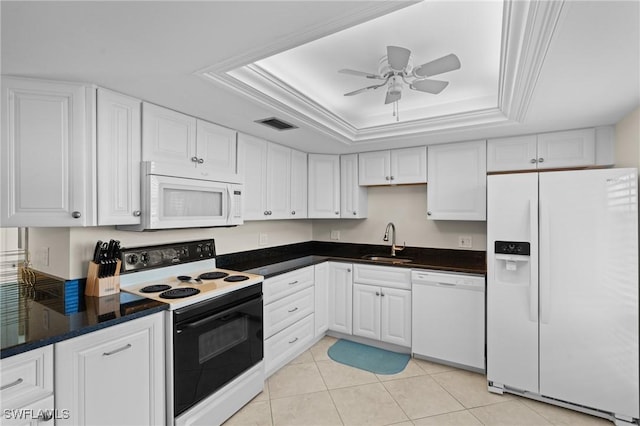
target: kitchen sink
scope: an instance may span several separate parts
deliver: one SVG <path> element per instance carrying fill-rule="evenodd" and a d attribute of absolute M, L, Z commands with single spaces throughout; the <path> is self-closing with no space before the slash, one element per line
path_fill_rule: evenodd
<path fill-rule="evenodd" d="M 366 256 L 362 256 L 362 259 L 379 262 L 390 263 L 407 263 L 412 261 L 413 260 L 408 258 L 388 257 L 376 255 L 364 255 Z"/>

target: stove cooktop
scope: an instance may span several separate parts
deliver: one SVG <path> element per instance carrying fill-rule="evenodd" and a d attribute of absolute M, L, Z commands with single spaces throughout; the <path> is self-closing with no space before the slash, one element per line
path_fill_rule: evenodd
<path fill-rule="evenodd" d="M 260 283 L 264 280 L 261 275 L 220 269 L 206 271 L 195 271 L 153 280 L 148 282 L 144 282 L 131 285 L 121 286 L 121 291 L 127 292 L 170 304 L 171 310 L 194 303 L 221 295 L 237 289 Z"/>

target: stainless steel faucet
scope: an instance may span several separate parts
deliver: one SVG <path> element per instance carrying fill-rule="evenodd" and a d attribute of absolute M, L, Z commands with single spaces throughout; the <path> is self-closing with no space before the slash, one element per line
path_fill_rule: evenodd
<path fill-rule="evenodd" d="M 392 235 L 391 236 L 391 256 L 396 256 L 396 251 L 400 251 L 404 250 L 406 243 L 406 241 L 403 246 L 396 246 L 395 242 L 396 236 L 396 231 L 395 226 L 393 222 L 389 222 L 386 227 L 385 233 L 383 239 L 383 241 L 389 241 L 389 231 L 391 230 Z"/>

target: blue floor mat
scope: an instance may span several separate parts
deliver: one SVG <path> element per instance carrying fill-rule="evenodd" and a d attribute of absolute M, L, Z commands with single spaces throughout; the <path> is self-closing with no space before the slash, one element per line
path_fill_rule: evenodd
<path fill-rule="evenodd" d="M 404 370 L 410 358 L 409 354 L 398 353 L 346 340 L 340 339 L 328 349 L 328 353 L 329 357 L 337 362 L 374 373 L 379 374 L 395 374 Z"/>

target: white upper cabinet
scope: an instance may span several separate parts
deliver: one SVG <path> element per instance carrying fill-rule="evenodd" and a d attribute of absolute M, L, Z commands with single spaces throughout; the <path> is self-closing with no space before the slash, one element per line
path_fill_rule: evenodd
<path fill-rule="evenodd" d="M 141 101 L 104 89 L 99 88 L 97 95 L 97 159 L 97 181 L 98 225 L 124 225 L 140 223 L 140 178 L 141 142 Z"/>
<path fill-rule="evenodd" d="M 307 154 L 303 152 L 295 150 L 291 150 L 291 185 L 290 189 L 291 193 L 290 202 L 290 218 L 307 218 L 307 185 L 308 177 Z"/>
<path fill-rule="evenodd" d="M 340 218 L 340 155 L 309 154 L 308 159 L 308 218 Z"/>
<path fill-rule="evenodd" d="M 155 161 L 182 167 L 187 166 L 196 167 L 203 177 L 223 181 L 238 182 L 237 159 L 237 132 L 172 110 L 148 103 L 143 103 L 142 161 Z"/>
<path fill-rule="evenodd" d="M 575 130 L 495 139 L 487 141 L 487 172 L 523 170 L 534 170 L 591 166 L 596 164 L 596 128 Z"/>
<path fill-rule="evenodd" d="M 429 219 L 442 220 L 486 220 L 486 144 L 484 140 L 428 146 L 428 163 L 427 214 Z"/>
<path fill-rule="evenodd" d="M 95 195 L 95 88 L 79 84 L 53 82 L 7 77 L 2 77 L 2 99 L 1 190 L 1 208 L 0 221 L 4 227 L 23 227 L 36 226 L 55 227 L 92 226 L 96 225 Z"/>
<path fill-rule="evenodd" d="M 239 146 L 239 169 L 244 178 L 244 189 L 243 214 L 244 220 L 257 220 L 299 218 L 307 218 L 307 157 L 304 153 L 245 134 L 239 134 L 238 140 Z"/>
<path fill-rule="evenodd" d="M 143 107 L 143 142 L 142 161 L 156 161 L 181 165 L 186 164 L 197 164 L 196 149 L 196 118 L 165 108 L 144 102 Z"/>
<path fill-rule="evenodd" d="M 340 190 L 341 198 L 340 202 L 341 210 L 340 218 L 351 218 L 358 219 L 367 217 L 368 205 L 367 188 L 358 185 L 358 154 L 340 155 L 340 166 L 341 186 Z"/>
<path fill-rule="evenodd" d="M 417 147 L 382 151 L 368 152 L 359 154 L 359 184 L 365 186 L 395 184 L 406 184 L 423 183 L 427 182 L 427 147 Z"/>

